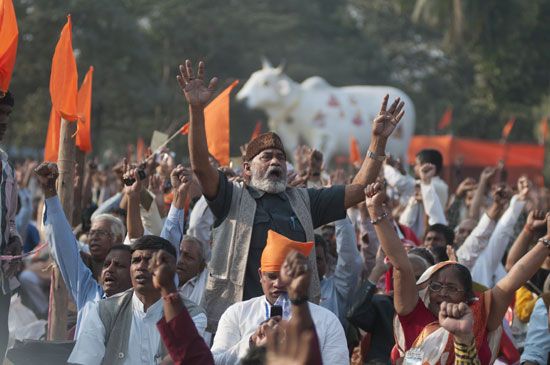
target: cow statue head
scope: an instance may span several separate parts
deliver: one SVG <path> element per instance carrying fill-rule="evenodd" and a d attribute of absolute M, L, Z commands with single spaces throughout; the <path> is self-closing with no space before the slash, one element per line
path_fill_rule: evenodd
<path fill-rule="evenodd" d="M 236 96 L 237 100 L 242 101 L 246 101 L 246 105 L 252 109 L 264 109 L 269 115 L 274 115 L 278 114 L 288 106 L 292 105 L 298 85 L 284 73 L 284 65 L 282 64 L 277 67 L 273 67 L 265 57 L 262 61 L 262 69 L 254 72 Z"/>

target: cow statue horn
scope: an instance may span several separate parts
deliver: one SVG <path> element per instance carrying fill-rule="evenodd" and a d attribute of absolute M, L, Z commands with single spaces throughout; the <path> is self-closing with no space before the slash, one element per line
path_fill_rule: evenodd
<path fill-rule="evenodd" d="M 268 69 L 273 67 L 269 60 L 264 56 L 263 55 L 261 59 L 262 63 L 262 68 L 264 69 Z"/>
<path fill-rule="evenodd" d="M 286 61 L 284 58 L 276 69 L 279 74 L 283 73 L 285 69 L 286 65 Z"/>

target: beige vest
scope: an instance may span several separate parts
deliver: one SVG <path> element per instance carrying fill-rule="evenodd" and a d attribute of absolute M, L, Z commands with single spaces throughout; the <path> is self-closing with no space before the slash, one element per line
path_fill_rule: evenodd
<path fill-rule="evenodd" d="M 98 310 L 100 318 L 105 328 L 105 353 L 102 364 L 123 364 L 128 350 L 129 341 L 132 318 L 132 302 L 133 288 L 126 291 L 115 295 L 100 301 Z M 192 302 L 184 298 L 180 295 L 183 303 L 192 318 L 197 315 L 205 312 L 201 308 Z M 156 356 L 158 363 L 169 353 L 163 343 L 161 338 Z"/>
<path fill-rule="evenodd" d="M 243 300 L 243 290 L 245 273 L 256 209 L 256 202 L 242 183 L 233 183 L 232 199 L 228 215 L 221 224 L 213 229 L 213 241 L 212 254 L 209 266 L 210 273 L 206 287 L 205 305 L 208 319 L 207 331 L 215 333 L 221 316 L 229 306 Z M 314 241 L 314 232 L 310 209 L 309 196 L 306 189 L 287 188 L 285 193 L 293 210 L 305 231 L 307 241 Z M 312 271 L 309 297 L 311 301 L 318 304 L 320 299 L 320 285 L 317 272 L 315 247 L 307 258 Z"/>

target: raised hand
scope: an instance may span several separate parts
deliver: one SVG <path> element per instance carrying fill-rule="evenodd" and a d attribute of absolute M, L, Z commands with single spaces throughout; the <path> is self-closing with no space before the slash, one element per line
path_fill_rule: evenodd
<path fill-rule="evenodd" d="M 281 285 L 287 285 L 287 290 L 290 300 L 305 298 L 308 294 L 311 275 L 308 264 L 308 259 L 303 255 L 296 251 L 291 251 L 286 257 L 280 272 L 280 279 Z"/>
<path fill-rule="evenodd" d="M 179 165 L 173 169 L 170 175 L 170 181 L 173 188 L 179 194 L 184 194 L 188 191 L 193 179 L 192 176 L 192 171 L 188 168 L 181 166 L 183 165 Z"/>
<path fill-rule="evenodd" d="M 505 185 L 501 185 L 497 187 L 492 191 L 492 196 L 493 202 L 487 211 L 487 215 L 492 219 L 496 221 L 505 210 L 512 195 L 511 189 Z"/>
<path fill-rule="evenodd" d="M 176 208 L 181 209 L 185 208 L 185 201 L 190 188 L 193 182 L 193 178 L 192 171 L 188 168 L 179 165 L 173 169 L 170 175 L 170 181 L 173 189 L 174 195 L 174 199 L 173 203 Z"/>
<path fill-rule="evenodd" d="M 343 169 L 337 169 L 335 170 L 334 170 L 330 177 L 330 184 L 331 186 L 336 185 L 345 185 L 346 183 L 346 177 L 345 173 Z"/>
<path fill-rule="evenodd" d="M 436 172 L 436 166 L 430 163 L 425 163 L 420 167 L 419 172 L 419 176 L 422 183 L 426 184 L 430 184 L 432 179 L 435 176 Z"/>
<path fill-rule="evenodd" d="M 480 175 L 480 186 L 488 187 L 492 183 L 494 179 L 497 174 L 501 169 L 500 167 L 487 167 L 482 170 L 482 171 Z"/>
<path fill-rule="evenodd" d="M 439 324 L 448 331 L 461 343 L 468 345 L 470 344 L 474 337 L 473 332 L 473 313 L 467 304 L 463 303 L 451 303 L 443 302 L 440 304 L 439 319 Z"/>
<path fill-rule="evenodd" d="M 386 95 L 383 100 L 382 106 L 380 111 L 373 121 L 373 125 L 372 130 L 373 135 L 385 138 L 388 138 L 392 133 L 403 116 L 405 112 L 403 109 L 405 103 L 398 98 L 397 97 L 388 110 L 387 107 L 389 96 L 390 95 Z"/>
<path fill-rule="evenodd" d="M 527 200 L 532 187 L 532 183 L 527 176 L 523 175 L 517 180 L 518 198 L 521 200 Z"/>
<path fill-rule="evenodd" d="M 126 159 L 124 159 L 124 171 L 123 180 L 126 186 L 125 191 L 131 196 L 139 196 L 141 192 L 142 188 L 142 182 L 139 176 L 138 169 L 127 163 Z"/>
<path fill-rule="evenodd" d="M 457 188 L 455 195 L 459 198 L 464 198 L 464 197 L 468 191 L 474 190 L 477 186 L 476 185 L 476 180 L 470 177 L 468 177 L 461 182 Z"/>
<path fill-rule="evenodd" d="M 383 183 L 379 182 L 379 181 L 368 185 L 365 190 L 367 208 L 377 210 L 383 207 L 387 200 Z M 368 212 L 372 214 L 372 211 Z"/>
<path fill-rule="evenodd" d="M 48 198 L 57 194 L 56 189 L 56 182 L 59 175 L 57 164 L 53 163 L 44 162 L 34 169 L 34 172 L 36 176 L 38 181 L 42 188 L 47 199 Z"/>
<path fill-rule="evenodd" d="M 180 75 L 176 76 L 178 81 L 187 101 L 191 107 L 204 108 L 208 103 L 212 97 L 217 85 L 218 81 L 216 77 L 212 78 L 207 87 L 204 81 L 204 74 L 205 66 L 203 61 L 199 62 L 196 78 L 195 77 L 190 60 L 186 60 L 184 65 L 179 66 Z"/>
<path fill-rule="evenodd" d="M 176 291 L 174 280 L 176 269 L 176 258 L 164 250 L 159 250 L 153 254 L 149 264 L 149 270 L 152 274 L 152 281 L 154 287 L 162 292 L 170 293 Z"/>
<path fill-rule="evenodd" d="M 547 223 L 548 215 L 544 210 L 534 210 L 529 213 L 525 226 L 531 231 L 541 231 L 543 232 L 546 227 Z"/>

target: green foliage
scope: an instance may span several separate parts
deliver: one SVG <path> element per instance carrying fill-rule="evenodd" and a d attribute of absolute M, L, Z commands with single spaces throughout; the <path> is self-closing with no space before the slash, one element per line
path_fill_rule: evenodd
<path fill-rule="evenodd" d="M 503 125 L 511 114 L 518 118 L 511 140 L 534 140 L 537 122 L 548 111 L 550 79 L 548 68 L 550 61 L 550 0 L 490 0 L 484 1 L 462 0 L 312 0 L 308 1 L 206 0 L 121 1 L 99 0 L 15 0 L 20 32 L 20 43 L 12 86 L 17 105 L 8 141 L 14 146 L 43 148 L 50 108 L 48 84 L 53 51 L 67 13 L 73 14 L 74 43 L 81 81 L 90 65 L 95 66 L 92 129 L 95 155 L 109 149 L 121 153 L 140 136 L 147 141 L 154 129 L 173 132 L 186 121 L 186 106 L 175 79 L 178 66 L 185 58 L 206 60 L 208 76 L 219 76 L 224 86 L 237 77 L 244 83 L 250 74 L 260 67 L 260 56 L 266 56 L 276 63 L 286 59 L 288 74 L 298 81 L 318 74 L 334 85 L 361 84 L 386 84 L 401 88 L 412 96 L 417 112 L 417 133 L 435 133 L 436 123 L 448 105 L 454 108 L 452 131 L 455 135 L 492 139 L 498 139 Z M 257 119 L 266 119 L 262 113 L 248 110 L 241 104 L 232 103 L 232 152 L 238 155 L 238 146 L 247 141 Z M 186 152 L 184 136 L 171 145 L 179 152 Z"/>

